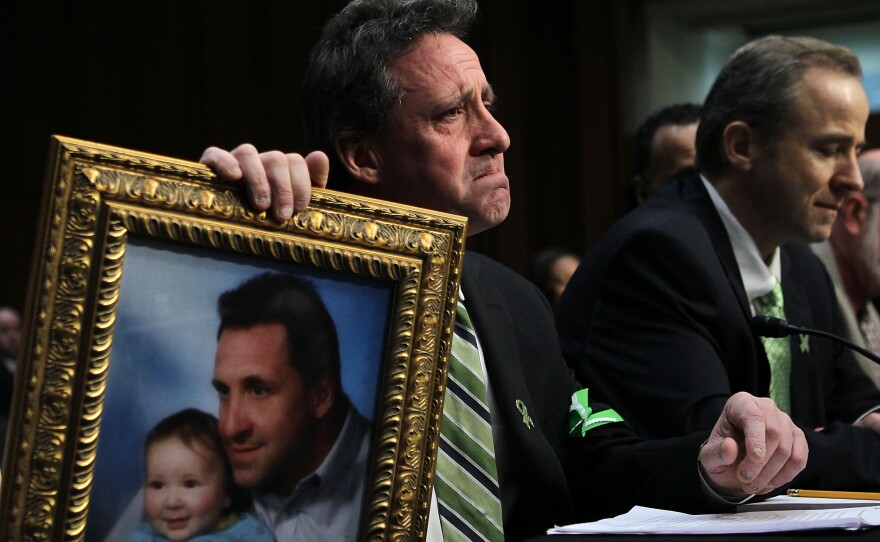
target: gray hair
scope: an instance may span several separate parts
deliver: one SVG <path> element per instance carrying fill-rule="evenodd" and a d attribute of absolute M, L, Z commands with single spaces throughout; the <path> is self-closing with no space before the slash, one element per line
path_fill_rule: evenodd
<path fill-rule="evenodd" d="M 373 136 L 381 131 L 394 104 L 402 98 L 403 90 L 389 67 L 392 62 L 409 51 L 416 39 L 425 34 L 451 34 L 463 40 L 476 19 L 477 7 L 475 0 L 353 0 L 327 23 L 312 53 L 305 77 L 303 93 L 303 108 L 306 138 L 310 148 L 324 150 L 337 167 L 331 166 L 332 183 L 347 181 L 337 175 L 346 173 L 336 157 L 335 147 L 336 141 Z"/>
<path fill-rule="evenodd" d="M 707 96 L 697 134 L 697 166 L 707 172 L 717 171 L 726 165 L 722 147 L 724 130 L 733 121 L 743 121 L 765 138 L 771 138 L 778 134 L 799 91 L 804 72 L 812 68 L 823 68 L 861 78 L 862 72 L 858 58 L 847 48 L 816 39 L 805 37 L 768 36 L 748 43 L 737 50 L 722 69 Z"/>

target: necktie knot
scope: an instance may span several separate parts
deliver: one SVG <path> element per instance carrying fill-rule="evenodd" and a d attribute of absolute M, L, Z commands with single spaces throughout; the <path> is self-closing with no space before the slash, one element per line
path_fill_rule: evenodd
<path fill-rule="evenodd" d="M 758 313 L 762 315 L 767 315 L 782 318 L 778 314 L 783 314 L 784 300 L 781 285 L 778 280 L 769 292 L 758 297 L 754 301 Z"/>

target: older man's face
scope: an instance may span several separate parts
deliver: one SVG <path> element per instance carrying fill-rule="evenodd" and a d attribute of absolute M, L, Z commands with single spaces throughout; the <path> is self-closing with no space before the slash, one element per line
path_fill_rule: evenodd
<path fill-rule="evenodd" d="M 459 39 L 447 34 L 420 36 L 410 52 L 393 62 L 392 69 L 404 89 L 401 101 L 393 106 L 387 125 L 372 141 L 379 181 L 376 195 L 391 200 L 467 216 L 469 235 L 496 226 L 506 218 L 510 205 L 509 181 L 504 171 L 503 153 L 510 144 L 508 134 L 492 115 L 493 94 L 474 51 Z"/>
<path fill-rule="evenodd" d="M 880 189 L 880 149 L 875 149 L 864 152 L 859 159 L 859 165 L 865 181 L 865 189 L 861 196 L 864 207 L 862 226 L 854 249 L 856 253 L 851 255 L 856 263 L 865 296 L 869 298 L 880 298 Z"/>
<path fill-rule="evenodd" d="M 870 203 L 867 212 L 867 216 L 863 229 L 857 243 L 857 252 L 854 256 L 857 262 L 862 279 L 865 296 L 869 298 L 880 297 L 880 202 Z"/>

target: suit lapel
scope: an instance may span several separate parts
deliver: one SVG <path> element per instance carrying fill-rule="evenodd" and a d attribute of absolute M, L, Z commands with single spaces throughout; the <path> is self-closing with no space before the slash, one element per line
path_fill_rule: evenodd
<path fill-rule="evenodd" d="M 699 177 L 683 181 L 682 194 L 682 200 L 691 207 L 698 218 L 703 223 L 713 245 L 715 252 L 729 284 L 735 295 L 741 310 L 743 319 L 741 324 L 749 328 L 752 315 L 751 305 L 745 291 L 743 282 L 729 236 L 722 220 L 707 190 Z M 770 369 L 769 364 L 763 344 L 759 336 L 753 333 L 753 341 L 756 368 L 758 375 L 758 394 L 769 394 Z M 729 325 L 736 325 L 733 321 Z"/>
<path fill-rule="evenodd" d="M 488 277 L 482 277 L 479 258 L 466 259 L 463 273 L 462 284 L 466 306 L 471 315 L 486 363 L 491 389 L 497 407 L 492 416 L 500 415 L 501 419 L 494 422 L 504 426 L 506 431 L 517 427 L 513 414 L 521 416 L 516 410 L 515 402 L 518 398 L 527 404 L 531 404 L 528 390 L 519 363 L 519 354 L 516 347 L 516 337 L 512 334 L 515 327 L 504 307 L 500 294 Z"/>
<path fill-rule="evenodd" d="M 745 292 L 741 276 L 729 236 L 720 216 L 700 178 L 698 177 L 683 183 L 683 200 L 692 207 L 696 215 L 704 225 L 714 247 L 717 256 L 730 285 L 736 296 L 743 314 L 747 322 L 751 319 L 751 308 Z"/>
<path fill-rule="evenodd" d="M 512 320 L 518 317 L 529 319 L 529 315 L 511 315 L 502 293 L 504 289 L 495 285 L 510 278 L 495 275 L 494 271 L 481 264 L 485 263 L 481 256 L 470 253 L 465 256 L 461 287 L 486 363 L 493 403 L 492 412 L 493 433 L 502 499 L 505 529 L 518 525 L 528 529 L 536 528 L 529 516 L 533 514 L 537 517 L 557 517 L 567 521 L 570 515 L 570 502 L 560 459 L 543 432 L 541 405 L 534 403 L 526 379 L 528 370 L 536 370 L 523 359 L 526 353 L 520 351 L 522 326 Z M 517 408 L 518 399 L 524 404 L 534 424 L 530 429 L 524 422 L 523 415 Z"/>
<path fill-rule="evenodd" d="M 791 270 L 791 258 L 783 245 L 781 252 L 781 269 L 785 318 L 796 325 L 804 327 L 813 327 L 813 322 L 807 299 L 807 294 L 799 284 L 792 280 L 788 280 Z M 812 366 L 809 360 L 812 348 L 808 345 L 813 339 L 807 337 L 803 348 L 801 335 L 791 335 L 790 340 L 791 362 L 790 389 L 802 390 L 809 389 L 809 383 L 810 377 L 806 369 Z M 792 412 L 807 412 L 811 406 L 804 404 L 799 404 L 803 401 L 813 401 L 809 394 L 793 394 L 791 396 L 791 404 Z"/>

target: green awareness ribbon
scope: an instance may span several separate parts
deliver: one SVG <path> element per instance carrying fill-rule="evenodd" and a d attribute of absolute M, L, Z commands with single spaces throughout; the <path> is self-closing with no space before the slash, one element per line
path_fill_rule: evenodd
<path fill-rule="evenodd" d="M 569 410 L 569 435 L 573 437 L 579 436 L 581 437 L 585 436 L 586 432 L 594 428 L 610 423 L 622 422 L 623 418 L 613 409 L 609 409 L 594 413 L 588 403 L 588 389 L 585 388 L 573 394 L 571 399 L 572 403 Z"/>

